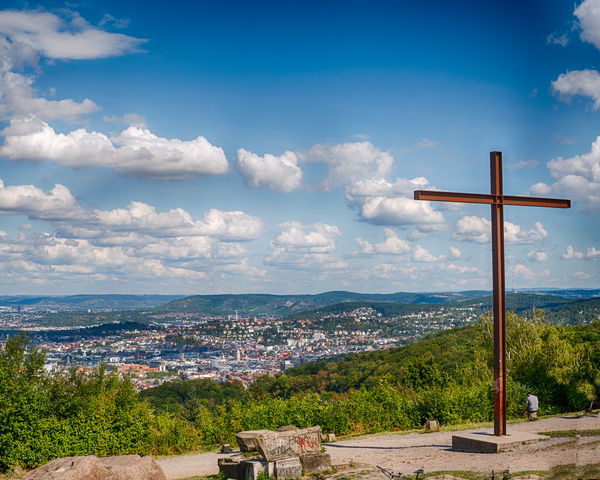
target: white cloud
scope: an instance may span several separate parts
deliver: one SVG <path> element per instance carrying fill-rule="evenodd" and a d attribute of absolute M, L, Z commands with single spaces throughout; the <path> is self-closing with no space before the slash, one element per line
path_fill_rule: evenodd
<path fill-rule="evenodd" d="M 573 273 L 573 277 L 577 279 L 580 279 L 587 280 L 593 277 L 592 276 L 592 275 L 582 271 L 578 271 Z"/>
<path fill-rule="evenodd" d="M 74 271 L 103 273 L 103 265 L 130 267 L 137 272 L 143 272 L 148 269 L 139 263 L 145 260 L 159 276 L 195 275 L 198 271 L 220 269 L 233 264 L 238 266 L 249 252 L 239 243 L 257 238 L 261 234 L 262 223 L 260 219 L 239 211 L 226 212 L 215 209 L 209 210 L 201 220 L 194 220 L 189 213 L 182 209 L 173 209 L 166 212 L 157 212 L 155 207 L 139 202 L 132 202 L 124 209 L 84 211 L 65 186 L 57 185 L 47 193 L 31 185 L 7 186 L 0 180 L 0 214 L 24 214 L 31 218 L 52 221 L 58 233 L 24 236 L 12 242 L 6 234 L 0 235 L 0 263 L 4 261 L 13 266 L 22 260 L 41 275 L 48 270 L 39 266 L 74 265 Z M 128 273 L 120 270 L 119 275 Z"/>
<path fill-rule="evenodd" d="M 296 249 L 313 253 L 328 253 L 335 250 L 336 239 L 342 234 L 336 226 L 329 225 L 319 222 L 312 225 L 304 225 L 298 222 L 293 222 L 280 223 L 281 232 L 272 243 L 273 246 L 289 249 Z"/>
<path fill-rule="evenodd" d="M 141 255 L 136 248 L 125 248 L 118 246 L 105 247 L 96 245 L 91 241 L 83 239 L 66 239 L 47 234 L 41 235 L 33 233 L 28 235 L 22 234 L 18 238 L 0 237 L 0 271 L 5 282 L 15 281 L 49 285 L 64 282 L 66 276 L 74 282 L 84 282 L 124 277 L 129 281 L 142 281 L 148 278 L 203 278 L 205 273 L 197 269 L 180 266 L 166 258 L 161 258 L 157 255 Z"/>
<path fill-rule="evenodd" d="M 266 264 L 290 268 L 320 268 L 324 265 L 336 265 L 337 261 L 330 255 L 336 248 L 336 240 L 341 234 L 340 230 L 335 226 L 324 224 L 319 222 L 312 225 L 304 225 L 298 222 L 285 222 L 279 225 L 281 232 L 270 244 L 272 252 L 265 260 Z"/>
<path fill-rule="evenodd" d="M 240 147 L 238 151 L 238 167 L 247 187 L 264 187 L 277 191 L 290 192 L 300 187 L 302 182 L 303 172 L 298 166 L 298 159 L 295 153 L 287 151 L 280 156 L 268 154 L 261 157 Z"/>
<path fill-rule="evenodd" d="M 466 274 L 482 274 L 481 270 L 475 267 L 469 266 L 459 266 L 453 263 L 450 263 L 446 265 L 442 264 L 437 267 L 444 269 L 449 272 L 455 273 Z"/>
<path fill-rule="evenodd" d="M 393 182 L 388 179 L 394 159 L 389 153 L 382 151 L 369 142 L 357 142 L 338 145 L 314 145 L 308 153 L 298 154 L 304 162 L 322 162 L 328 166 L 328 175 L 321 185 L 326 191 L 338 187 L 345 187 L 348 206 L 356 211 L 360 220 L 377 225 L 390 226 L 399 226 L 414 225 L 419 232 L 443 229 L 445 225 L 445 220 L 442 214 L 432 208 L 429 202 L 413 201 L 413 190 L 430 188 L 428 180 L 424 176 L 411 179 L 398 178 Z"/>
<path fill-rule="evenodd" d="M 456 240 L 479 243 L 486 243 L 490 242 L 491 234 L 491 222 L 486 218 L 474 216 L 465 216 L 457 221 L 455 234 L 452 236 Z M 525 244 L 538 242 L 547 237 L 547 233 L 540 222 L 535 222 L 532 228 L 523 232 L 520 226 L 507 221 L 504 221 L 504 238 L 506 243 Z"/>
<path fill-rule="evenodd" d="M 600 257 L 600 251 L 594 247 L 588 247 L 585 253 L 576 251 L 572 245 L 568 245 L 565 250 L 563 257 L 565 259 L 583 259 L 592 260 L 596 259 Z"/>
<path fill-rule="evenodd" d="M 450 254 L 450 258 L 454 259 L 458 259 L 462 257 L 462 253 L 460 249 L 456 248 L 457 247 L 450 246 L 449 248 Z"/>
<path fill-rule="evenodd" d="M 431 188 L 428 181 L 425 177 L 418 177 L 413 179 L 397 179 L 394 183 L 382 178 L 362 179 L 347 188 L 346 199 L 349 206 L 356 210 L 361 220 L 377 225 L 396 226 L 415 225 L 419 231 L 427 231 L 440 229 L 445 226 L 445 220 L 442 213 L 433 209 L 430 202 L 417 201 L 413 200 L 413 190 Z"/>
<path fill-rule="evenodd" d="M 525 244 L 536 243 L 546 238 L 548 234 L 541 223 L 537 221 L 534 224 L 532 228 L 526 231 L 522 231 L 520 226 L 506 221 L 504 223 L 504 233 L 505 243 Z"/>
<path fill-rule="evenodd" d="M 81 116 L 98 111 L 100 107 L 87 97 L 80 102 L 71 99 L 49 100 L 38 96 L 33 86 L 33 77 L 16 72 L 27 66 L 38 67 L 39 55 L 52 59 L 89 59 L 121 55 L 134 50 L 144 41 L 125 35 L 106 32 L 92 27 L 76 13 L 70 12 L 70 21 L 65 20 L 51 13 L 35 11 L 2 10 L 0 14 L 0 118 L 7 118 L 11 115 L 34 115 L 43 120 L 58 119 L 74 123 Z M 56 92 L 52 86 L 50 90 L 51 96 Z"/>
<path fill-rule="evenodd" d="M 51 190 L 47 193 L 32 185 L 5 186 L 1 178 L 0 181 L 0 215 L 17 214 L 26 215 L 32 219 L 43 219 L 47 220 L 64 219 L 80 219 L 85 216 L 84 212 L 70 192 L 68 188 L 58 184 Z"/>
<path fill-rule="evenodd" d="M 600 106 L 600 73 L 595 70 L 586 69 L 573 71 L 561 74 L 556 80 L 552 82 L 552 88 L 559 94 L 559 98 L 564 101 L 568 101 L 572 97 L 576 95 L 591 97 L 594 100 L 593 109 L 598 109 Z"/>
<path fill-rule="evenodd" d="M 439 145 L 439 143 L 435 141 L 431 140 L 427 138 L 423 138 L 418 144 L 419 147 L 428 148 L 434 147 Z"/>
<path fill-rule="evenodd" d="M 563 35 L 558 35 L 553 32 L 553 33 L 549 34 L 546 40 L 548 44 L 552 44 L 559 45 L 563 47 L 567 45 L 569 40 L 567 34 L 565 33 L 561 34 Z"/>
<path fill-rule="evenodd" d="M 121 34 L 107 32 L 90 26 L 79 14 L 72 12 L 70 22 L 50 13 L 38 11 L 25 11 L 5 10 L 0 12 L 0 33 L 14 43 L 21 43 L 29 46 L 49 58 L 58 59 L 87 59 L 119 56 L 137 49 L 145 40 L 136 38 Z"/>
<path fill-rule="evenodd" d="M 600 257 L 600 250 L 599 250 L 594 247 L 589 247 L 586 251 L 586 255 L 585 253 L 586 258 L 591 259 L 595 259 L 599 257 Z"/>
<path fill-rule="evenodd" d="M 410 244 L 406 240 L 399 238 L 394 230 L 385 227 L 384 232 L 386 238 L 384 242 L 375 244 L 373 244 L 359 237 L 355 239 L 361 249 L 359 253 L 368 255 L 377 254 L 387 254 L 400 255 L 410 251 Z"/>
<path fill-rule="evenodd" d="M 585 255 L 581 252 L 579 252 L 575 251 L 572 245 L 568 245 L 563 256 L 564 259 L 582 259 Z"/>
<path fill-rule="evenodd" d="M 366 141 L 331 145 L 318 144 L 312 147 L 308 153 L 301 155 L 302 160 L 310 162 L 322 162 L 328 166 L 328 173 L 326 178 L 322 183 L 321 187 L 326 190 L 331 190 L 338 187 L 345 187 L 350 186 L 357 182 L 372 179 L 385 179 L 390 173 L 394 158 L 388 153 L 383 151 Z"/>
<path fill-rule="evenodd" d="M 600 2 L 597 0 L 584 0 L 573 12 L 578 19 L 581 27 L 581 39 L 590 43 L 600 49 Z"/>
<path fill-rule="evenodd" d="M 404 197 L 389 198 L 385 197 L 373 197 L 366 200 L 362 206 L 360 213 L 361 217 L 365 220 L 378 225 L 398 225 L 440 226 L 444 224 L 444 216 L 439 212 L 433 210 L 428 202 L 423 202 L 417 201 Z"/>
<path fill-rule="evenodd" d="M 576 202 L 584 204 L 589 209 L 600 209 L 600 135 L 592 144 L 590 152 L 565 159 L 559 157 L 548 162 L 547 165 L 555 182 L 551 186 L 540 182 L 529 188 L 534 195 L 564 195 Z"/>
<path fill-rule="evenodd" d="M 10 115 L 34 115 L 43 120 L 58 119 L 76 123 L 80 116 L 89 114 L 100 110 L 99 106 L 89 99 L 85 99 L 80 103 L 71 99 L 55 100 L 49 100 L 45 98 L 37 97 L 32 85 L 34 79 L 11 71 L 0 73 L 0 117 L 6 118 Z"/>
<path fill-rule="evenodd" d="M 439 262 L 444 261 L 446 257 L 443 254 L 437 257 L 433 255 L 426 249 L 420 245 L 416 245 L 413 250 L 413 261 L 418 262 L 430 263 L 435 262 Z"/>
<path fill-rule="evenodd" d="M 240 241 L 255 238 L 260 231 L 261 221 L 240 212 L 225 212 L 210 210 L 202 220 L 194 221 L 185 210 L 175 209 L 168 212 L 157 212 L 153 207 L 135 201 L 125 209 L 83 212 L 65 187 L 55 189 L 47 193 L 30 186 L 0 188 L 0 213 L 25 213 L 34 218 L 51 220 L 59 230 L 59 234 L 40 234 L 25 228 L 18 237 L 12 238 L 4 232 L 0 233 L 0 283 L 8 284 L 14 282 L 55 286 L 73 281 L 72 286 L 113 280 L 118 282 L 126 278 L 128 284 L 149 282 L 158 279 L 204 279 L 208 272 L 223 279 L 225 275 L 245 275 L 249 278 L 264 276 L 267 272 L 248 265 L 248 251 Z M 71 233 L 84 233 L 87 237 L 65 234 L 71 226 Z"/>
<path fill-rule="evenodd" d="M 541 196 L 545 196 L 549 195 L 552 191 L 552 187 L 542 182 L 538 182 L 530 187 L 530 192 L 534 195 Z"/>
<path fill-rule="evenodd" d="M 533 167 L 538 165 L 538 162 L 535 160 L 531 160 L 527 161 L 521 161 L 513 163 L 506 164 L 506 168 L 510 170 L 523 169 L 521 168 Z"/>
<path fill-rule="evenodd" d="M 556 140 L 560 143 L 567 144 L 572 144 L 576 143 L 577 139 L 574 137 L 567 137 L 559 133 L 556 133 L 555 136 Z"/>
<path fill-rule="evenodd" d="M 542 250 L 533 250 L 528 253 L 527 257 L 530 261 L 535 262 L 546 262 L 548 259 L 548 255 Z"/>
<path fill-rule="evenodd" d="M 525 266 L 521 264 L 517 264 L 514 268 L 515 273 L 519 275 L 519 276 L 529 280 L 535 279 L 537 275 L 532 270 Z M 545 276 L 545 272 L 541 276 Z"/>
<path fill-rule="evenodd" d="M 465 216 L 457 221 L 456 232 L 453 236 L 456 240 L 480 243 L 487 243 L 490 241 L 491 223 L 490 221 L 484 218 L 475 216 Z"/>
<path fill-rule="evenodd" d="M 260 234 L 262 227 L 262 220 L 240 211 L 223 211 L 216 209 L 210 209 L 205 215 L 203 220 L 194 221 L 188 212 L 180 208 L 170 210 L 166 212 L 156 212 L 155 207 L 141 202 L 133 201 L 125 208 L 106 211 L 100 210 L 93 211 L 95 224 L 88 220 L 92 227 L 99 225 L 104 229 L 109 228 L 114 231 L 121 232 L 134 231 L 153 235 L 159 237 L 186 236 L 209 236 L 223 240 L 234 241 L 245 241 L 257 238 Z"/>
<path fill-rule="evenodd" d="M 118 117 L 113 115 L 114 116 L 103 116 L 103 121 L 111 123 L 125 124 L 130 126 L 145 127 L 146 125 L 146 121 L 145 117 L 136 113 L 128 113 L 122 115 Z"/>
<path fill-rule="evenodd" d="M 72 131 L 67 134 L 57 133 L 48 124 L 33 117 L 12 119 L 10 125 L 2 132 L 5 136 L 5 143 L 0 148 L 0 154 L 14 161 L 52 161 L 75 168 L 105 167 L 112 168 L 117 174 L 144 178 L 180 180 L 203 175 L 214 175 L 227 173 L 228 164 L 222 149 L 212 145 L 202 136 L 190 141 L 160 138 L 143 127 L 129 127 L 112 140 L 102 133 L 80 129 Z"/>

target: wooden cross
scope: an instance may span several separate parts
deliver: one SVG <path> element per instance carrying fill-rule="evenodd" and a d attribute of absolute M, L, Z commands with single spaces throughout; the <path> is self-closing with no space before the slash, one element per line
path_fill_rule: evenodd
<path fill-rule="evenodd" d="M 503 194 L 502 168 L 502 152 L 490 152 L 491 194 L 477 194 L 418 190 L 414 191 L 414 200 L 420 200 L 486 204 L 491 204 L 493 294 L 494 342 L 494 435 L 499 436 L 506 435 L 506 372 L 505 361 L 506 355 L 505 324 L 505 276 L 504 253 L 504 228 L 503 205 L 515 205 L 562 208 L 570 208 L 571 204 L 570 200 L 519 196 L 509 196 Z"/>

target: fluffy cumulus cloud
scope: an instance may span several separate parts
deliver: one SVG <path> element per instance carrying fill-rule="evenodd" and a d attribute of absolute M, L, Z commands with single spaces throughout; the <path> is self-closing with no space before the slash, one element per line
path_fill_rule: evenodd
<path fill-rule="evenodd" d="M 90 282 L 113 282 L 127 277 L 127 282 L 144 281 L 148 279 L 196 279 L 205 278 L 208 265 L 215 263 L 218 269 L 218 262 L 214 257 L 219 248 L 207 249 L 195 249 L 190 239 L 172 239 L 176 249 L 186 248 L 185 257 L 173 258 L 172 251 L 165 255 L 159 251 L 160 241 L 156 243 L 147 238 L 144 246 L 124 246 L 118 245 L 104 246 L 87 239 L 67 239 L 48 234 L 40 234 L 33 232 L 23 232 L 16 237 L 0 236 L 0 270 L 4 284 L 25 282 L 47 286 L 59 284 L 69 280 L 82 284 Z M 182 248 L 181 242 L 189 244 Z"/>
<path fill-rule="evenodd" d="M 414 225 L 423 230 L 436 230 L 444 227 L 445 221 L 443 214 L 433 209 L 430 202 L 416 201 L 412 198 L 414 190 L 430 188 L 428 180 L 422 176 L 412 179 L 398 179 L 393 183 L 385 179 L 377 178 L 359 180 L 347 189 L 346 199 L 349 206 L 356 210 L 361 220 L 377 225 L 398 226 Z"/>
<path fill-rule="evenodd" d="M 589 97 L 593 100 L 593 108 L 597 110 L 600 106 L 600 72 L 590 69 L 572 71 L 562 74 L 552 83 L 552 87 L 556 93 L 558 93 L 561 99 L 568 100 L 573 96 L 578 95 Z M 597 0 L 584 0 L 573 12 L 578 19 L 580 28 L 580 36 L 582 40 L 593 44 L 596 48 L 600 49 L 600 2 Z M 548 42 L 558 43 L 564 46 L 567 42 L 566 34 L 560 37 L 552 36 L 548 38 Z"/>
<path fill-rule="evenodd" d="M 329 253 L 335 251 L 336 239 L 342 235 L 338 227 L 318 222 L 313 225 L 304 225 L 298 222 L 285 222 L 279 225 L 281 231 L 272 244 L 273 246 L 304 251 L 312 253 Z"/>
<path fill-rule="evenodd" d="M 86 214 L 66 187 L 58 184 L 50 191 L 46 192 L 32 185 L 5 186 L 4 182 L 0 178 L 0 214 L 4 215 L 11 214 L 25 215 L 32 219 L 56 220 L 73 219 L 80 219 L 85 218 Z"/>
<path fill-rule="evenodd" d="M 429 251 L 420 245 L 416 245 L 413 250 L 413 256 L 412 254 L 413 261 L 418 262 L 430 263 L 443 261 L 447 258 L 443 255 L 437 256 L 432 255 Z"/>
<path fill-rule="evenodd" d="M 360 253 L 365 255 L 384 254 L 400 255 L 410 251 L 410 244 L 406 240 L 399 238 L 396 232 L 392 229 L 386 228 L 384 230 L 385 238 L 384 242 L 374 244 L 362 239 L 361 236 L 355 239 L 360 248 Z"/>
<path fill-rule="evenodd" d="M 565 259 L 581 259 L 592 260 L 596 259 L 600 257 L 600 251 L 594 247 L 588 247 L 585 252 L 576 251 L 572 245 L 568 245 L 565 250 L 563 257 Z"/>
<path fill-rule="evenodd" d="M 281 231 L 271 243 L 272 253 L 265 259 L 266 264 L 290 268 L 313 268 L 327 266 L 333 267 L 339 264 L 331 254 L 335 252 L 337 238 L 341 236 L 340 230 L 335 226 L 318 222 L 312 225 L 305 225 L 298 222 L 285 222 L 279 225 Z"/>
<path fill-rule="evenodd" d="M 572 97 L 577 95 L 589 97 L 594 101 L 593 108 L 596 109 L 600 106 L 600 74 L 597 70 L 586 69 L 573 71 L 561 74 L 556 80 L 552 82 L 552 88 L 559 96 L 563 101 L 567 101 Z"/>
<path fill-rule="evenodd" d="M 228 171 L 228 163 L 222 149 L 211 145 L 203 136 L 190 141 L 161 138 L 144 128 L 132 126 L 123 131 L 116 137 L 110 138 L 101 133 L 84 129 L 77 129 L 66 134 L 58 133 L 48 124 L 34 117 L 12 119 L 10 125 L 2 132 L 5 136 L 5 143 L 0 149 L 0 154 L 14 161 L 28 161 L 39 162 L 47 160 L 52 161 L 75 168 L 106 167 L 112 169 L 119 174 L 144 178 L 180 180 L 198 176 L 223 174 Z"/>
<path fill-rule="evenodd" d="M 533 250 L 528 253 L 527 257 L 530 261 L 535 262 L 546 262 L 548 259 L 548 255 L 542 250 Z"/>
<path fill-rule="evenodd" d="M 0 118 L 6 118 L 12 115 L 34 115 L 43 120 L 59 119 L 74 123 L 82 116 L 98 111 L 99 106 L 86 97 L 82 102 L 77 102 L 71 99 L 51 100 L 37 96 L 33 86 L 33 79 L 22 74 L 10 72 L 0 73 Z"/>
<path fill-rule="evenodd" d="M 453 236 L 456 240 L 480 243 L 487 243 L 490 239 L 491 222 L 487 219 L 475 216 L 464 216 L 458 220 L 456 227 L 456 231 Z"/>
<path fill-rule="evenodd" d="M 593 44 L 596 48 L 600 49 L 600 2 L 597 0 L 584 0 L 574 11 L 574 15 L 578 18 L 581 29 L 581 39 L 585 41 Z"/>
<path fill-rule="evenodd" d="M 66 187 L 58 185 L 46 192 L 32 185 L 6 186 L 0 179 L 0 215 L 18 214 L 25 215 L 32 219 L 50 221 L 56 232 L 40 234 L 26 229 L 16 238 L 4 233 L 0 234 L 0 271 L 4 281 L 41 282 L 62 281 L 62 276 L 69 274 L 69 278 L 84 278 L 90 281 L 99 281 L 114 278 L 129 278 L 133 281 L 154 278 L 204 278 L 207 272 L 227 274 L 234 272 L 243 272 L 250 277 L 265 275 L 265 271 L 248 265 L 248 253 L 243 242 L 258 238 L 262 229 L 262 220 L 240 211 L 222 211 L 212 208 L 200 219 L 195 219 L 186 211 L 178 208 L 159 213 L 153 206 L 140 202 L 131 202 L 127 207 L 110 210 L 83 210 Z"/>
<path fill-rule="evenodd" d="M 345 188 L 347 205 L 356 211 L 360 220 L 377 225 L 388 226 L 415 226 L 419 232 L 438 230 L 445 227 L 445 220 L 442 214 L 432 208 L 430 202 L 421 202 L 413 200 L 413 190 L 431 188 L 428 181 L 424 176 L 411 179 L 398 178 L 394 182 L 389 179 L 394 159 L 388 152 L 383 151 L 368 141 L 332 145 L 316 144 L 307 152 L 285 152 L 282 156 L 267 155 L 261 157 L 243 149 L 238 150 L 238 166 L 247 186 L 268 188 L 288 192 L 298 188 L 302 181 L 302 171 L 298 166 L 298 162 L 312 163 L 323 163 L 327 168 L 327 174 L 319 186 L 323 190 L 328 191 L 338 188 Z M 434 145 L 428 141 L 428 146 Z"/>
<path fill-rule="evenodd" d="M 236 241 L 244 241 L 257 238 L 260 234 L 262 227 L 262 220 L 240 211 L 232 211 L 226 212 L 215 209 L 211 209 L 205 214 L 204 219 L 195 221 L 188 212 L 180 208 L 158 213 L 153 206 L 140 202 L 132 202 L 125 208 L 110 210 L 93 210 L 93 217 L 96 221 L 93 227 L 99 225 L 104 229 L 109 228 L 114 231 L 119 232 L 135 231 L 160 237 L 187 236 L 209 236 L 223 240 Z M 88 219 L 88 224 L 92 222 Z"/>
<path fill-rule="evenodd" d="M 288 150 L 280 156 L 267 154 L 262 157 L 242 148 L 238 150 L 238 168 L 247 187 L 263 187 L 277 191 L 290 192 L 297 189 L 301 186 L 303 174 L 302 170 L 298 167 L 298 158 L 296 154 Z"/>
<path fill-rule="evenodd" d="M 536 278 L 536 273 L 529 268 L 524 265 L 520 264 L 516 264 L 518 265 L 515 265 L 514 270 L 515 274 L 519 276 L 528 280 L 532 280 Z M 540 275 L 538 275 L 542 277 L 547 276 L 547 271 L 546 271 Z"/>
<path fill-rule="evenodd" d="M 423 226 L 431 225 L 436 226 L 444 223 L 443 215 L 439 212 L 432 209 L 429 203 L 418 202 L 405 197 L 386 198 L 384 197 L 373 197 L 365 201 L 360 210 L 361 217 L 365 220 L 378 225 L 412 225 L 417 224 Z"/>
<path fill-rule="evenodd" d="M 504 238 L 507 243 L 524 244 L 528 244 L 540 242 L 548 236 L 548 235 L 542 224 L 538 221 L 534 222 L 533 226 L 528 230 L 522 230 L 520 226 L 509 222 L 505 221 L 504 230 Z"/>
<path fill-rule="evenodd" d="M 555 182 L 550 185 L 540 182 L 529 188 L 534 195 L 564 195 L 576 202 L 581 203 L 588 209 L 594 210 L 600 208 L 600 136 L 593 142 L 590 152 L 572 157 L 567 159 L 559 158 L 549 161 L 547 165 Z"/>
<path fill-rule="evenodd" d="M 464 216 L 457 221 L 456 228 L 453 238 L 457 240 L 478 243 L 486 243 L 490 242 L 491 228 L 491 221 L 485 218 L 474 216 Z M 538 242 L 546 238 L 547 234 L 543 226 L 540 222 L 535 222 L 531 229 L 527 230 L 522 230 L 520 226 L 505 220 L 504 225 L 504 234 L 505 242 L 519 244 L 528 244 Z"/>
<path fill-rule="evenodd" d="M 335 145 L 329 145 L 319 144 L 312 147 L 308 153 L 302 155 L 303 161 L 324 163 L 328 168 L 327 176 L 320 186 L 326 190 L 330 190 L 339 187 L 348 187 L 362 180 L 387 178 L 390 173 L 394 158 L 389 153 L 381 151 L 370 142 L 364 142 L 352 142 Z"/>

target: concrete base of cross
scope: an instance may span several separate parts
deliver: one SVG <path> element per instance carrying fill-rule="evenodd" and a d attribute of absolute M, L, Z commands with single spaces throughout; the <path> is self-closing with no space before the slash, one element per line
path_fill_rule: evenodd
<path fill-rule="evenodd" d="M 462 433 L 452 436 L 452 450 L 477 453 L 497 453 L 509 450 L 523 444 L 532 443 L 548 439 L 549 437 L 532 433 L 518 432 L 513 432 L 512 434 L 500 436 L 495 436 L 492 431 L 479 431 L 470 433 Z"/>

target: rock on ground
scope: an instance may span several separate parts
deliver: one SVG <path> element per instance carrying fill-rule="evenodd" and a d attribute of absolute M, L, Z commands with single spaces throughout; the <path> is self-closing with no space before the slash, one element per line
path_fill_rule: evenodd
<path fill-rule="evenodd" d="M 90 456 L 70 457 L 55 459 L 27 473 L 22 480 L 167 480 L 161 467 L 150 457 L 141 457 L 137 455 L 131 455 L 101 458 L 91 455 Z"/>

